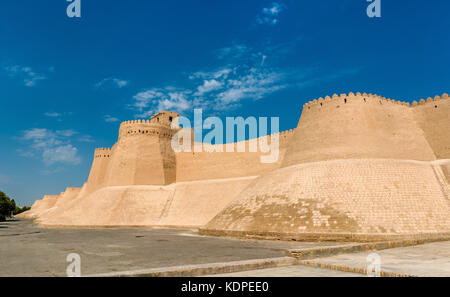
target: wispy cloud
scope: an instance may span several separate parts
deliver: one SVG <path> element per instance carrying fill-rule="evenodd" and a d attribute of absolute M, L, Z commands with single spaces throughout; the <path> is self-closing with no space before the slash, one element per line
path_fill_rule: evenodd
<path fill-rule="evenodd" d="M 44 115 L 48 117 L 57 118 L 61 116 L 61 114 L 56 112 L 46 112 Z"/>
<path fill-rule="evenodd" d="M 111 78 L 106 78 L 102 80 L 95 84 L 95 87 L 98 88 L 104 87 L 121 88 L 126 87 L 129 83 L 129 81 L 117 78 L 109 77 Z"/>
<path fill-rule="evenodd" d="M 49 112 L 45 112 L 44 115 L 45 116 L 49 118 L 55 119 L 60 122 L 66 117 L 73 115 L 73 112 L 63 112 L 47 111 Z"/>
<path fill-rule="evenodd" d="M 134 101 L 131 107 L 136 108 L 139 112 L 138 117 L 146 117 L 150 116 L 157 111 L 164 110 L 169 110 L 181 112 L 186 110 L 192 107 L 192 102 L 187 98 L 192 92 L 188 90 L 178 89 L 171 87 L 164 88 L 156 88 L 150 89 L 140 92 L 133 97 Z"/>
<path fill-rule="evenodd" d="M 111 123 L 116 122 L 120 121 L 119 120 L 119 119 L 110 115 L 105 115 L 104 118 L 105 122 Z"/>
<path fill-rule="evenodd" d="M 217 53 L 217 58 L 219 59 L 232 58 L 240 58 L 247 54 L 250 50 L 246 45 L 240 44 L 236 44 L 236 43 L 229 47 L 222 48 L 216 51 Z"/>
<path fill-rule="evenodd" d="M 51 175 L 62 172 L 63 170 L 63 168 L 62 167 L 58 167 L 53 169 L 49 168 L 46 169 L 42 170 L 41 171 L 42 175 Z"/>
<path fill-rule="evenodd" d="M 258 100 L 269 94 L 279 90 L 285 87 L 281 81 L 283 75 L 275 70 L 244 65 L 225 67 L 210 71 L 201 71 L 190 74 L 189 79 L 191 84 L 191 88 L 172 88 L 174 87 L 148 89 L 140 92 L 133 97 L 132 107 L 139 111 L 139 116 L 150 116 L 151 114 L 161 110 L 171 110 L 182 112 L 195 107 L 201 107 L 205 109 L 223 110 L 233 108 L 239 105 L 239 102 L 245 99 L 249 99 Z"/>
<path fill-rule="evenodd" d="M 37 73 L 30 67 L 26 66 L 15 65 L 13 66 L 9 66 L 5 67 L 5 71 L 7 72 L 10 77 L 16 77 L 22 80 L 26 87 L 34 87 L 39 81 L 47 79 L 46 75 Z"/>
<path fill-rule="evenodd" d="M 82 142 L 91 143 L 95 142 L 94 138 L 90 135 L 83 135 L 79 136 L 76 140 L 79 142 Z"/>
<path fill-rule="evenodd" d="M 183 87 L 155 87 L 142 90 L 134 96 L 129 106 L 136 111 L 136 117 L 147 117 L 161 110 L 169 110 L 183 112 L 198 108 L 216 111 L 233 109 L 241 106 L 243 102 L 261 99 L 281 90 L 289 88 L 302 88 L 328 80 L 336 79 L 344 75 L 350 75 L 359 69 L 350 69 L 346 71 L 325 71 L 316 67 L 303 67 L 299 68 L 279 67 L 274 66 L 283 57 L 295 48 L 301 39 L 299 38 L 284 44 L 268 45 L 262 50 L 255 50 L 247 46 L 237 44 L 215 51 L 214 56 L 220 66 L 210 69 L 203 69 L 189 74 Z M 274 15 L 278 10 L 273 10 Z"/>
<path fill-rule="evenodd" d="M 44 164 L 50 166 L 57 163 L 61 163 L 75 165 L 79 164 L 82 160 L 78 154 L 78 149 L 70 143 L 70 138 L 78 133 L 73 130 L 58 130 L 54 131 L 43 128 L 34 128 L 23 131 L 21 139 L 30 143 L 29 150 L 18 150 L 18 153 L 22 156 L 29 156 L 40 155 Z"/>
<path fill-rule="evenodd" d="M 287 9 L 287 6 L 283 4 L 276 2 L 272 2 L 271 6 L 263 8 L 261 12 L 258 16 L 256 20 L 257 23 L 261 25 L 265 24 L 268 25 L 275 25 L 279 23 L 279 16 L 281 12 Z"/>
<path fill-rule="evenodd" d="M 197 89 L 196 95 L 201 96 L 205 94 L 222 88 L 223 87 L 223 83 L 215 79 L 210 79 L 212 80 L 204 80 L 202 85 L 198 86 Z"/>

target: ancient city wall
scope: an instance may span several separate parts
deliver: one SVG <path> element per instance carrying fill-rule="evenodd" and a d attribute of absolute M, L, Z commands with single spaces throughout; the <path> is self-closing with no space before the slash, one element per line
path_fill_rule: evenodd
<path fill-rule="evenodd" d="M 338 96 L 320 98 L 304 105 L 300 120 L 291 144 L 286 154 L 283 166 L 290 166 L 295 164 L 336 159 L 361 158 L 378 158 L 424 160 L 432 160 L 436 158 L 421 129 L 415 121 L 414 114 L 408 103 L 401 102 L 370 94 L 351 93 Z"/>
<path fill-rule="evenodd" d="M 266 156 L 270 154 L 269 152 L 261 152 L 259 149 L 259 143 L 257 152 L 250 152 L 250 141 L 244 141 L 245 152 L 237 152 L 238 143 L 234 143 L 234 152 L 226 152 L 225 145 L 212 145 L 205 144 L 204 147 L 222 147 L 223 152 L 184 152 L 176 153 L 177 182 L 184 181 L 188 181 L 212 179 L 229 178 L 251 176 L 257 176 L 280 167 L 282 161 L 287 148 L 294 134 L 294 130 L 290 130 L 279 133 L 279 154 L 277 163 L 261 163 L 261 156 Z M 270 137 L 264 137 L 268 143 L 270 143 Z M 253 141 L 259 142 L 259 138 Z"/>
<path fill-rule="evenodd" d="M 297 129 L 280 133 L 279 162 L 266 164 L 260 158 L 270 152 L 249 152 L 250 141 L 243 142 L 246 152 L 237 152 L 238 143 L 233 144 L 235 152 L 187 152 L 175 153 L 171 146 L 171 137 L 180 130 L 170 128 L 176 113 L 160 112 L 149 121 L 129 121 L 121 124 L 117 143 L 110 149 L 97 149 L 87 183 L 80 189 L 69 188 L 59 196 L 58 200 L 46 198 L 37 202 L 26 216 L 39 216 L 38 223 L 48 227 L 77 226 L 142 226 L 205 227 L 202 232 L 215 235 L 259 236 L 301 240 L 380 240 L 380 236 L 413 236 L 427 233 L 450 232 L 450 163 L 449 100 L 447 95 L 410 104 L 370 94 L 351 93 L 320 98 L 304 105 Z M 204 150 L 224 146 L 204 144 Z"/>
<path fill-rule="evenodd" d="M 433 150 L 438 160 L 439 159 L 450 159 L 450 100 L 447 94 L 442 95 L 442 97 L 436 95 L 433 100 L 431 97 L 426 100 L 422 100 L 418 103 L 414 101 L 412 110 L 416 121 L 424 132 L 427 141 Z"/>
<path fill-rule="evenodd" d="M 204 233 L 220 235 L 232 234 L 247 235 L 258 235 L 262 237 L 294 238 L 298 240 L 318 239 L 331 240 L 374 240 L 379 235 L 402 235 L 450 231 L 450 206 L 449 193 L 436 177 L 436 168 L 432 163 L 426 162 L 378 159 L 349 159 L 306 163 L 283 168 L 259 177 L 205 227 Z"/>
<path fill-rule="evenodd" d="M 154 226 L 169 227 L 199 227 L 204 225 L 233 200 L 236 195 L 252 182 L 255 178 L 243 178 L 239 179 L 228 179 L 190 182 L 173 184 L 168 186 L 126 186 L 104 187 L 88 195 L 81 196 L 39 217 L 36 221 L 42 227 L 65 227 L 69 226 L 88 227 L 116 227 L 145 226 L 150 227 Z"/>
<path fill-rule="evenodd" d="M 17 217 L 20 218 L 36 218 L 38 217 L 56 205 L 57 199 L 60 195 L 45 195 L 42 200 L 38 200 L 35 202 L 30 210 L 18 215 Z"/>
<path fill-rule="evenodd" d="M 94 157 L 88 179 L 88 182 L 92 191 L 100 187 L 103 183 L 111 155 L 111 149 L 107 148 L 97 148 L 94 153 Z"/>
<path fill-rule="evenodd" d="M 166 126 L 139 120 L 137 121 L 130 121 L 122 123 L 120 127 L 118 141 L 112 150 L 112 154 L 106 170 L 103 186 L 140 185 L 162 185 L 169 184 L 175 181 L 176 172 L 175 165 L 175 154 L 171 150 L 170 141 L 175 131 Z"/>
<path fill-rule="evenodd" d="M 60 194 L 56 200 L 55 206 L 60 206 L 76 198 L 79 193 L 80 193 L 81 189 L 81 188 L 68 187 L 65 191 Z"/>

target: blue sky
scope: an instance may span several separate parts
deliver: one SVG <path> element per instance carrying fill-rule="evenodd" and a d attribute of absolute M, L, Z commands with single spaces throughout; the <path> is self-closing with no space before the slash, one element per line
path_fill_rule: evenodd
<path fill-rule="evenodd" d="M 280 116 L 280 130 L 295 128 L 304 102 L 323 96 L 358 91 L 375 93 L 400 100 L 410 101 L 450 91 L 450 75 L 449 2 L 444 0 L 426 1 L 382 1 L 381 19 L 367 18 L 365 0 L 313 1 L 286 0 L 268 1 L 261 0 L 159 1 L 128 0 L 124 1 L 82 0 L 82 18 L 70 20 L 65 13 L 68 2 L 61 0 L 3 0 L 0 5 L 0 182 L 0 188 L 22 205 L 30 204 L 45 194 L 60 193 L 67 186 L 80 186 L 87 178 L 95 147 L 110 147 L 115 143 L 120 121 L 145 118 L 159 109 L 173 110 L 190 117 L 194 107 L 203 108 L 205 115 L 226 116 Z"/>

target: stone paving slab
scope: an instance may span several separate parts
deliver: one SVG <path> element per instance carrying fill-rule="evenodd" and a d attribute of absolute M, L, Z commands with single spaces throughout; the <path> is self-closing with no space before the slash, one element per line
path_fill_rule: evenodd
<path fill-rule="evenodd" d="M 437 242 L 413 246 L 388 249 L 377 251 L 371 251 L 347 254 L 342 254 L 328 257 L 318 258 L 307 261 L 311 266 L 315 264 L 324 267 L 330 267 L 334 266 L 337 269 L 342 269 L 348 271 L 354 271 L 366 269 L 367 265 L 367 256 L 371 253 L 377 253 L 381 258 L 381 271 L 393 274 L 400 274 L 413 276 L 432 277 L 450 277 L 450 241 L 444 242 Z"/>
<path fill-rule="evenodd" d="M 208 276 L 215 277 L 366 277 L 361 274 L 325 269 L 318 268 L 299 265 L 292 265 L 294 266 L 289 266 L 273 268 L 245 271 L 233 273 L 210 275 Z"/>
<path fill-rule="evenodd" d="M 44 229 L 33 225 L 31 221 L 0 222 L 0 276 L 64 276 L 67 265 L 66 258 L 69 253 L 79 253 L 82 260 L 82 275 L 123 276 L 194 276 L 203 275 L 240 276 L 364 276 L 367 265 L 367 256 L 375 246 L 383 250 L 374 251 L 381 256 L 381 267 L 384 276 L 450 276 L 450 241 L 436 242 L 404 247 L 401 245 L 410 245 L 414 242 L 394 242 L 387 245 L 383 243 L 337 243 L 297 242 L 235 239 L 231 238 L 199 236 L 195 230 L 164 229 Z M 286 253 L 292 257 L 284 257 Z"/>
<path fill-rule="evenodd" d="M 104 274 L 89 275 L 86 277 L 187 277 L 202 276 L 210 274 L 229 273 L 242 272 L 242 271 L 262 269 L 270 267 L 283 267 L 296 264 L 297 260 L 291 257 L 278 257 L 280 258 L 259 259 L 253 260 L 235 261 L 219 263 L 213 263 L 194 265 L 189 265 L 170 267 L 149 269 L 129 271 L 108 273 Z"/>
<path fill-rule="evenodd" d="M 332 243 L 319 243 L 247 240 L 199 236 L 195 230 L 169 229 L 56 229 L 39 228 L 30 221 L 0 222 L 0 276 L 65 276 L 67 265 L 66 258 L 69 253 L 78 253 L 81 258 L 81 274 L 85 275 L 189 265 L 193 265 L 285 257 L 285 250 L 327 246 Z"/>

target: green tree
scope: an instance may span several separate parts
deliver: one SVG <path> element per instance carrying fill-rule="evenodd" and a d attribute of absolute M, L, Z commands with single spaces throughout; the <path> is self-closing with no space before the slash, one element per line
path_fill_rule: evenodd
<path fill-rule="evenodd" d="M 13 212 L 16 210 L 16 206 L 15 201 L 10 199 L 4 192 L 0 191 L 0 221 L 2 221 L 6 219 L 7 216 L 8 218 L 11 214 Z"/>
<path fill-rule="evenodd" d="M 18 215 L 18 214 L 22 213 L 31 209 L 32 208 L 27 206 L 19 207 L 17 205 L 14 211 L 14 215 Z"/>

